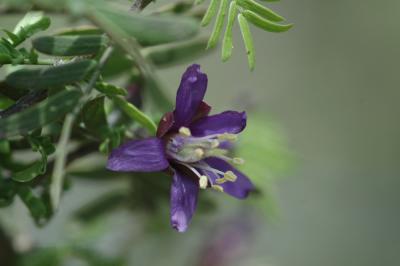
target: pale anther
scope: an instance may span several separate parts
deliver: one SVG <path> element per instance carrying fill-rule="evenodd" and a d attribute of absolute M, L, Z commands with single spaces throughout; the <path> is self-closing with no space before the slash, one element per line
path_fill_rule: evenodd
<path fill-rule="evenodd" d="M 245 163 L 245 160 L 241 158 L 236 157 L 234 158 L 233 159 L 233 163 L 239 165 L 241 165 Z"/>
<path fill-rule="evenodd" d="M 222 186 L 218 185 L 212 185 L 212 188 L 220 192 L 224 192 L 224 190 Z"/>
<path fill-rule="evenodd" d="M 194 150 L 194 152 L 198 158 L 202 158 L 204 155 L 205 154 L 203 149 L 199 148 L 198 148 Z"/>
<path fill-rule="evenodd" d="M 226 173 L 225 171 L 224 178 L 225 179 L 229 181 L 234 182 L 237 180 L 237 176 L 231 171 L 227 171 Z"/>
<path fill-rule="evenodd" d="M 189 137 L 191 136 L 191 132 L 189 128 L 185 127 L 181 127 L 179 130 L 179 133 L 183 135 L 184 136 Z"/>
<path fill-rule="evenodd" d="M 206 189 L 208 184 L 208 180 L 207 176 L 203 175 L 201 176 L 200 176 L 199 180 L 199 184 L 200 188 L 205 189 Z"/>
<path fill-rule="evenodd" d="M 222 184 L 228 181 L 227 179 L 223 178 L 219 178 L 214 181 L 218 184 Z"/>

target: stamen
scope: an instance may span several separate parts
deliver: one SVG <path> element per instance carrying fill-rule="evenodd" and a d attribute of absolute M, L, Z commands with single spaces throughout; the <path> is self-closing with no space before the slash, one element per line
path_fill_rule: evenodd
<path fill-rule="evenodd" d="M 193 167 L 188 164 L 181 162 L 177 162 L 180 164 L 186 167 L 190 170 L 200 179 L 201 179 L 203 175 L 202 175 Z"/>
<path fill-rule="evenodd" d="M 201 177 L 200 175 L 199 184 L 200 188 L 205 189 L 207 188 L 208 182 L 208 177 L 204 175 L 202 175 Z"/>
<path fill-rule="evenodd" d="M 218 136 L 219 141 L 220 140 L 225 140 L 233 142 L 237 141 L 237 136 L 238 135 L 229 133 L 225 133 Z"/>
<path fill-rule="evenodd" d="M 222 186 L 218 185 L 212 185 L 212 188 L 220 192 L 224 192 L 224 190 Z"/>
<path fill-rule="evenodd" d="M 183 135 L 184 136 L 189 137 L 191 136 L 191 132 L 189 128 L 185 127 L 181 127 L 179 130 L 179 133 Z"/>
<path fill-rule="evenodd" d="M 213 149 L 219 147 L 220 143 L 219 141 L 214 139 L 215 140 L 211 140 L 211 148 Z"/>
<path fill-rule="evenodd" d="M 222 184 L 228 181 L 227 179 L 223 177 L 224 178 L 219 178 L 214 181 L 218 184 Z"/>
<path fill-rule="evenodd" d="M 237 180 L 237 176 L 231 171 L 227 171 L 226 173 L 225 171 L 224 178 L 225 179 L 229 181 L 234 182 Z"/>
<path fill-rule="evenodd" d="M 198 148 L 194 150 L 195 155 L 199 158 L 201 159 L 204 155 L 205 154 L 203 149 L 199 148 Z"/>
<path fill-rule="evenodd" d="M 245 160 L 243 158 L 235 157 L 236 158 L 232 158 L 234 159 L 232 160 L 234 164 L 241 165 L 245 163 Z"/>

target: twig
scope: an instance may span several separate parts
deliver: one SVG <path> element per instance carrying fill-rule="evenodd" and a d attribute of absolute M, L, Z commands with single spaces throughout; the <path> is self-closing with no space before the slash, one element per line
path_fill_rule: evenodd
<path fill-rule="evenodd" d="M 83 90 L 84 94 L 73 111 L 66 116 L 59 141 L 57 145 L 57 151 L 55 157 L 55 162 L 54 166 L 52 182 L 50 186 L 50 191 L 51 205 L 54 211 L 56 211 L 59 205 L 65 171 L 66 160 L 67 156 L 67 146 L 71 134 L 72 126 L 75 120 L 77 115 L 83 106 L 87 101 L 90 97 L 90 94 L 96 82 L 100 75 L 101 70 L 104 65 L 111 54 L 113 49 L 110 45 L 105 51 L 101 57 L 94 73 L 88 84 L 87 84 Z"/>

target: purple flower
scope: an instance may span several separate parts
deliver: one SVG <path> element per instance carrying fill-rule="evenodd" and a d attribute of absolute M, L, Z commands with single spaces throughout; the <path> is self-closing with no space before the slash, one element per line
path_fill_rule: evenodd
<path fill-rule="evenodd" d="M 175 110 L 164 115 L 159 124 L 156 137 L 139 140 L 130 141 L 113 150 L 108 160 L 107 167 L 111 171 L 134 172 L 146 172 L 167 171 L 173 175 L 171 190 L 171 208 L 170 215 L 172 227 L 182 233 L 186 230 L 194 213 L 196 208 L 199 189 L 212 188 L 240 199 L 246 198 L 254 187 L 250 181 L 245 175 L 234 168 L 231 164 L 243 164 L 243 159 L 229 157 L 230 144 L 236 140 L 238 135 L 246 126 L 246 114 L 242 112 L 228 111 L 214 115 L 208 115 L 211 107 L 203 101 L 207 86 L 207 75 L 201 72 L 199 65 L 192 65 L 184 73 L 177 93 Z"/>

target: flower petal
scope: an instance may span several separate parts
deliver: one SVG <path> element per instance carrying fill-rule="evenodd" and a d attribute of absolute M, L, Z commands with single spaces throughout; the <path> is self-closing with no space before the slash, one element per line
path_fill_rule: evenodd
<path fill-rule="evenodd" d="M 190 178 L 183 175 L 179 171 L 175 170 L 171 187 L 170 212 L 171 226 L 175 229 L 180 232 L 186 231 L 197 206 L 197 201 L 199 189 L 198 183 L 194 180 Z"/>
<path fill-rule="evenodd" d="M 222 113 L 210 116 L 205 117 L 193 123 L 190 127 L 191 133 L 195 136 L 203 136 L 215 134 L 231 133 L 234 134 L 240 133 L 246 126 L 246 122 L 247 120 L 245 112 L 227 111 Z"/>
<path fill-rule="evenodd" d="M 194 117 L 193 116 L 192 122 L 196 121 L 197 120 L 207 116 L 210 112 L 211 110 L 211 106 L 206 103 L 207 102 L 202 101 L 199 105 L 199 106 Z"/>
<path fill-rule="evenodd" d="M 200 65 L 194 64 L 187 68 L 186 72 L 182 75 L 181 83 L 177 92 L 176 101 L 176 107 L 174 112 L 175 120 L 175 128 L 178 128 L 182 126 L 188 126 L 192 120 L 195 115 L 198 108 L 204 97 L 206 91 L 208 79 L 206 74 L 202 73 L 200 70 Z"/>
<path fill-rule="evenodd" d="M 113 150 L 108 159 L 107 165 L 107 169 L 114 171 L 125 172 L 135 171 L 138 172 L 147 172 L 160 171 L 166 169 L 169 165 L 165 155 L 163 144 L 161 140 L 157 138 L 147 138 L 149 139 L 130 141 Z"/>
<path fill-rule="evenodd" d="M 248 177 L 236 169 L 228 163 L 221 159 L 213 157 L 205 159 L 206 163 L 211 167 L 219 170 L 223 172 L 231 171 L 237 176 L 237 180 L 233 182 L 228 181 L 219 185 L 223 187 L 225 193 L 237 198 L 242 199 L 246 198 L 250 191 L 254 190 L 254 186 L 248 178 Z M 214 184 L 215 180 L 219 177 L 214 174 L 208 171 L 207 170 L 207 174 L 211 179 Z"/>
<path fill-rule="evenodd" d="M 173 112 L 169 112 L 165 114 L 161 119 L 158 126 L 156 136 L 159 138 L 163 137 L 173 126 L 175 121 Z"/>

